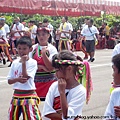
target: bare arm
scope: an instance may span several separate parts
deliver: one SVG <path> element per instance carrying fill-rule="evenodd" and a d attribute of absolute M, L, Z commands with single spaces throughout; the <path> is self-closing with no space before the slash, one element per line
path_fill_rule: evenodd
<path fill-rule="evenodd" d="M 18 31 L 11 30 L 11 34 L 14 34 L 18 32 Z"/>
<path fill-rule="evenodd" d="M 48 57 L 47 52 L 48 52 L 47 48 L 43 48 L 41 52 L 42 52 L 42 56 L 46 67 L 48 70 L 48 71 L 52 71 L 54 68 L 53 69 L 52 64 Z"/>
<path fill-rule="evenodd" d="M 65 118 L 67 118 L 68 105 L 66 97 L 66 94 L 64 93 L 60 93 L 60 97 L 61 105 L 63 116 Z"/>
<path fill-rule="evenodd" d="M 21 75 L 15 78 L 14 77 L 12 78 L 13 77 L 8 78 L 8 84 L 13 84 L 17 82 L 23 83 L 27 82 L 28 78 L 29 78 L 27 74 L 26 68 L 26 64 L 23 59 L 23 58 L 26 59 L 26 56 L 21 59 L 22 65 L 22 73 L 20 74 Z M 13 74 L 13 72 L 10 73 Z"/>
<path fill-rule="evenodd" d="M 68 31 L 62 30 L 62 33 L 69 33 L 70 35 L 70 31 Z"/>
<path fill-rule="evenodd" d="M 25 32 L 25 30 L 17 30 L 17 32 Z"/>
<path fill-rule="evenodd" d="M 28 61 L 28 57 L 29 56 L 25 55 L 21 57 L 22 67 L 22 76 L 28 79 L 30 78 L 27 73 L 26 64 L 27 59 Z"/>
<path fill-rule="evenodd" d="M 62 118 L 61 114 L 55 113 L 50 113 L 52 114 L 44 115 L 47 117 L 51 119 L 52 120 L 62 120 Z"/>
<path fill-rule="evenodd" d="M 62 111 L 63 117 L 66 119 L 67 118 L 68 106 L 67 100 L 65 92 L 66 85 L 66 81 L 63 79 L 59 79 L 58 82 L 58 88 L 60 95 L 60 103 Z"/>
<path fill-rule="evenodd" d="M 119 118 L 120 118 L 120 106 L 114 106 L 115 115 Z"/>
<path fill-rule="evenodd" d="M 60 35 L 61 34 L 60 30 L 56 30 L 56 35 Z"/>
<path fill-rule="evenodd" d="M 13 31 L 12 29 L 11 34 L 14 34 L 18 32 L 26 32 L 23 30 L 19 30 Z"/>
<path fill-rule="evenodd" d="M 23 78 L 21 75 L 20 77 L 12 79 L 10 79 L 8 80 L 8 84 L 13 84 L 17 82 L 23 83 L 27 82 L 27 78 Z"/>
<path fill-rule="evenodd" d="M 99 36 L 96 32 L 96 34 L 95 34 L 98 40 Z"/>

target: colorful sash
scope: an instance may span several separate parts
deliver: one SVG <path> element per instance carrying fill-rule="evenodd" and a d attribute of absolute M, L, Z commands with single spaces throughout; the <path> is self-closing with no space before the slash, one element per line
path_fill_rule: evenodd
<path fill-rule="evenodd" d="M 31 104 L 32 105 L 36 105 L 40 104 L 40 100 L 35 91 L 30 92 L 28 91 L 16 91 L 16 89 L 13 95 L 13 99 L 12 97 L 11 104 L 13 105 L 17 105 L 18 106 Z"/>
<path fill-rule="evenodd" d="M 35 82 L 47 82 L 51 80 L 57 80 L 56 76 L 55 75 L 55 71 L 50 72 L 46 72 L 42 70 L 38 70 L 36 73 L 35 78 Z M 34 51 L 33 52 L 32 58 L 36 60 L 38 65 L 42 65 L 45 66 L 43 59 L 41 55 L 41 49 L 39 45 L 38 45 Z M 47 55 L 49 56 L 49 52 Z"/>

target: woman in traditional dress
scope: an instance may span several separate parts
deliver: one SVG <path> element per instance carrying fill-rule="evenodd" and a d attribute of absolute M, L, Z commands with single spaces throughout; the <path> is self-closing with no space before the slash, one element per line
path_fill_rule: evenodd
<path fill-rule="evenodd" d="M 33 50 L 30 54 L 31 57 L 37 61 L 38 67 L 37 74 L 36 72 L 35 79 L 36 91 L 41 100 L 44 101 L 49 88 L 52 83 L 57 80 L 56 75 L 55 77 L 55 72 L 51 62 L 52 60 L 52 56 L 56 54 L 57 52 L 57 50 L 52 44 L 48 43 L 48 39 L 50 35 L 50 30 L 48 28 L 44 27 L 40 28 L 38 28 L 37 31 L 37 37 L 38 41 L 37 41 L 38 43 L 34 45 L 33 46 Z"/>

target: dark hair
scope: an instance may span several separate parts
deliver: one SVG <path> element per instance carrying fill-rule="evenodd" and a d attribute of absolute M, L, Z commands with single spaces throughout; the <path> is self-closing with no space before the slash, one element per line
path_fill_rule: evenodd
<path fill-rule="evenodd" d="M 75 27 L 72 32 L 77 32 L 77 29 Z"/>
<path fill-rule="evenodd" d="M 87 19 L 85 20 L 89 20 L 89 18 L 85 18 L 84 20 Z"/>
<path fill-rule="evenodd" d="M 35 38 L 35 44 L 39 43 L 37 36 Z"/>
<path fill-rule="evenodd" d="M 32 46 L 32 41 L 30 37 L 26 36 L 22 36 L 19 40 L 17 40 L 16 46 L 20 45 L 18 44 L 27 45 L 30 49 Z"/>
<path fill-rule="evenodd" d="M 68 20 L 68 16 L 66 16 L 64 17 L 67 22 Z"/>
<path fill-rule="evenodd" d="M 48 21 L 48 19 L 46 17 L 43 21 L 43 23 L 47 23 Z"/>
<path fill-rule="evenodd" d="M 79 60 L 82 61 L 82 58 L 74 55 L 71 51 L 65 50 L 63 50 L 57 54 L 53 56 L 52 61 L 52 65 L 54 68 L 58 68 L 64 70 L 66 70 L 64 69 L 70 65 L 67 64 L 60 64 L 55 62 L 55 60 L 71 60 L 75 61 Z M 76 75 L 76 71 L 78 71 L 78 66 L 76 65 L 71 65 L 74 66 L 74 72 Z"/>
<path fill-rule="evenodd" d="M 106 21 L 104 24 L 107 25 Z"/>
<path fill-rule="evenodd" d="M 114 64 L 115 66 L 118 70 L 118 73 L 120 73 L 120 54 L 115 55 L 112 59 L 113 66 Z"/>
<path fill-rule="evenodd" d="M 90 23 L 94 24 L 92 23 L 94 23 L 93 19 L 90 19 Z"/>
<path fill-rule="evenodd" d="M 89 18 L 87 18 L 85 19 L 89 20 Z"/>
<path fill-rule="evenodd" d="M 36 20 L 30 20 L 29 24 L 30 23 L 33 23 L 34 25 L 35 21 Z"/>

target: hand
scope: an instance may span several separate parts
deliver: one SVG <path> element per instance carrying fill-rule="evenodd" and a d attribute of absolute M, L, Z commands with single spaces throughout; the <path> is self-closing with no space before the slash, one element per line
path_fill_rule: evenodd
<path fill-rule="evenodd" d="M 18 77 L 18 82 L 23 83 L 27 82 L 28 79 L 24 77 L 21 75 Z"/>
<path fill-rule="evenodd" d="M 27 61 L 28 59 L 28 55 L 23 55 L 21 58 L 21 62 L 23 63 Z"/>
<path fill-rule="evenodd" d="M 62 115 L 62 110 L 61 109 L 56 111 L 57 113 Z"/>
<path fill-rule="evenodd" d="M 61 78 L 62 79 L 58 79 L 58 89 L 60 94 L 63 93 L 65 93 L 66 86 L 66 82 L 65 79 Z"/>
<path fill-rule="evenodd" d="M 47 48 L 48 47 L 44 47 L 44 49 L 43 47 L 41 51 L 42 55 L 47 55 L 49 52 Z"/>
<path fill-rule="evenodd" d="M 120 106 L 114 106 L 115 115 L 120 118 Z"/>

